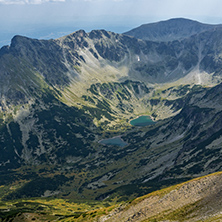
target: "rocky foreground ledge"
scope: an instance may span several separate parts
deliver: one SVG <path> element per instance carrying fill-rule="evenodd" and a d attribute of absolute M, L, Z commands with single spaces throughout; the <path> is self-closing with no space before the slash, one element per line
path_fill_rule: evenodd
<path fill-rule="evenodd" d="M 158 191 L 152 193 L 142 197 L 136 199 L 129 204 L 124 207 L 117 208 L 108 215 L 100 218 L 99 222 L 106 221 L 125 221 L 137 221 L 135 222 L 144 221 L 193 221 L 222 221 L 222 172 L 218 173 L 196 179 L 174 186 Z"/>

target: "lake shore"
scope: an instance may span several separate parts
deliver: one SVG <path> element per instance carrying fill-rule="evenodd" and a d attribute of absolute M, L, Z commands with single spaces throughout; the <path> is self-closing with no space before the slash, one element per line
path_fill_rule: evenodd
<path fill-rule="evenodd" d="M 121 137 L 121 135 L 117 135 L 119 136 L 111 137 L 113 138 L 103 139 L 97 142 L 99 143 L 106 146 L 111 145 L 116 145 L 122 147 L 126 146 L 127 145 L 129 144 L 125 142 Z"/>
<path fill-rule="evenodd" d="M 152 125 L 156 123 L 154 120 L 155 119 L 151 116 L 145 115 L 141 115 L 136 118 L 132 120 L 131 119 L 129 123 L 134 126 L 143 126 Z"/>

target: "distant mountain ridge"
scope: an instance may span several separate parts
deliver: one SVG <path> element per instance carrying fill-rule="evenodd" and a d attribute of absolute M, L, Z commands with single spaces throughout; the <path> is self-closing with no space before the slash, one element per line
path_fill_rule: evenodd
<path fill-rule="evenodd" d="M 221 28 L 222 26 L 221 24 L 217 25 L 213 25 L 207 24 L 202 23 L 188 19 L 182 18 L 175 18 L 169 20 L 152 23 L 145 24 L 124 33 L 124 34 L 132 36 L 136 38 L 137 38 L 145 40 L 156 41 L 168 42 L 169 41 L 180 40 L 191 37 L 193 35 L 203 32 L 216 29 L 217 28 Z"/>

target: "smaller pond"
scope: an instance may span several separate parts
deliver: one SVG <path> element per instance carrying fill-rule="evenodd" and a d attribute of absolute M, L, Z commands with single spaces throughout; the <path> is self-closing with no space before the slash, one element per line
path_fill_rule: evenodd
<path fill-rule="evenodd" d="M 122 140 L 120 136 L 116 137 L 115 137 L 107 139 L 100 140 L 99 143 L 103 144 L 104 145 L 116 145 L 122 147 L 127 146 L 125 145 L 129 145 L 127 143 Z"/>
<path fill-rule="evenodd" d="M 150 116 L 139 116 L 139 117 L 130 121 L 130 124 L 134 126 L 143 126 L 152 125 L 156 123 L 151 119 L 151 118 Z"/>

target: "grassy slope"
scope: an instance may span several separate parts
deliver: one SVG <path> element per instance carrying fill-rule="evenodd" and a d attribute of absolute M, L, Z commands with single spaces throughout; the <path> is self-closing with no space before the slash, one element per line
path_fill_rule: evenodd
<path fill-rule="evenodd" d="M 204 221 L 208 222 L 213 221 L 221 221 L 222 217 L 220 213 L 221 209 L 221 192 L 222 172 L 218 172 L 207 176 L 202 177 L 157 191 L 151 193 L 128 202 L 116 203 L 115 199 L 111 202 L 103 201 L 104 202 L 87 201 L 83 202 L 77 201 L 72 202 L 67 200 L 45 198 L 17 200 L 8 202 L 0 202 L 0 214 L 3 221 L 7 221 L 11 218 L 15 219 L 11 221 L 61 221 L 65 222 L 72 221 L 142 221 L 146 222 L 163 221 Z M 24 220 L 25 216 L 27 220 Z"/>

